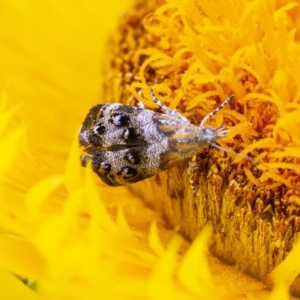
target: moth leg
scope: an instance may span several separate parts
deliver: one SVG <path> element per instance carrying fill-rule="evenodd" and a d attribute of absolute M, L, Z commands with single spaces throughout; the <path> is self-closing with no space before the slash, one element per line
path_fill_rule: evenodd
<path fill-rule="evenodd" d="M 198 180 L 199 182 L 199 166 L 197 161 L 197 157 L 198 156 L 194 155 L 189 162 L 187 171 L 187 175 L 189 179 L 189 183 L 191 188 L 191 190 L 193 197 L 196 197 L 199 186 L 197 182 Z"/>
<path fill-rule="evenodd" d="M 142 109 L 145 109 L 145 106 L 143 102 L 139 101 L 138 101 L 136 105 L 138 107 Z"/>
<path fill-rule="evenodd" d="M 205 127 L 205 123 L 210 119 L 219 111 L 234 98 L 234 94 L 230 94 L 221 104 L 209 113 L 204 117 L 200 124 L 200 127 L 203 128 Z"/>
<path fill-rule="evenodd" d="M 92 163 L 92 159 L 91 156 L 87 155 L 81 155 L 80 158 L 81 163 L 82 167 L 86 167 L 88 164 Z"/>
<path fill-rule="evenodd" d="M 143 102 L 139 101 L 138 100 L 137 106 L 142 109 L 145 109 L 145 104 Z M 139 90 L 138 93 L 142 98 L 143 96 L 142 90 Z"/>
<path fill-rule="evenodd" d="M 175 109 L 173 110 L 170 109 L 159 100 L 154 93 L 153 89 L 151 87 L 150 90 L 150 94 L 154 103 L 155 103 L 159 106 L 162 111 L 168 115 L 181 119 L 186 122 L 190 123 L 188 119 L 187 119 Z"/>

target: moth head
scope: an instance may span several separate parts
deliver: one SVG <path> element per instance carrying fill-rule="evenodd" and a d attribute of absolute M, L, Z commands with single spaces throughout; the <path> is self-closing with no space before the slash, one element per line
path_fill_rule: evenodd
<path fill-rule="evenodd" d="M 225 125 L 224 124 L 216 128 L 211 127 L 199 128 L 201 129 L 199 132 L 199 140 L 204 142 L 208 144 L 212 144 L 213 143 L 217 140 L 226 136 L 227 136 L 228 132 L 228 131 Z"/>

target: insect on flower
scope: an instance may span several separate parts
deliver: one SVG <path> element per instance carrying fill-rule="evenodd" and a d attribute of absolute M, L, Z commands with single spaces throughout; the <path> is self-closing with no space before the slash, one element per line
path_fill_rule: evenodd
<path fill-rule="evenodd" d="M 181 161 L 189 158 L 198 153 L 203 146 L 212 145 L 219 149 L 222 148 L 214 142 L 228 134 L 225 124 L 215 128 L 205 126 L 206 122 L 229 102 L 235 95 L 229 95 L 218 107 L 206 115 L 199 126 L 194 125 L 176 110 L 171 110 L 159 101 L 151 89 L 151 95 L 154 102 L 159 106 L 163 114 L 136 106 L 130 106 L 116 103 L 110 104 L 100 104 L 91 108 L 84 121 L 80 130 L 79 140 L 85 154 L 80 157 L 83 167 L 90 161 L 92 168 L 105 183 L 116 186 L 134 183 L 154 175 L 161 171 L 172 167 Z"/>

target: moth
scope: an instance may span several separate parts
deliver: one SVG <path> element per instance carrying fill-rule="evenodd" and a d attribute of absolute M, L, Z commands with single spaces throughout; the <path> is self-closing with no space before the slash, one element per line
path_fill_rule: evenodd
<path fill-rule="evenodd" d="M 99 104 L 91 108 L 81 127 L 79 135 L 79 141 L 84 153 L 81 157 L 82 166 L 86 166 L 89 160 L 94 172 L 107 184 L 113 186 L 118 186 L 136 182 L 152 176 L 163 170 L 170 168 L 182 161 L 191 157 L 199 152 L 203 146 L 212 145 L 220 149 L 220 145 L 214 144 L 217 140 L 226 136 L 228 131 L 224 124 L 218 127 L 205 127 L 206 122 L 229 102 L 235 95 L 229 95 L 218 107 L 205 116 L 199 126 L 194 125 L 176 110 L 171 110 L 160 101 L 150 89 L 152 100 L 160 107 L 162 113 L 136 106 L 130 106 L 117 103 L 109 104 Z"/>

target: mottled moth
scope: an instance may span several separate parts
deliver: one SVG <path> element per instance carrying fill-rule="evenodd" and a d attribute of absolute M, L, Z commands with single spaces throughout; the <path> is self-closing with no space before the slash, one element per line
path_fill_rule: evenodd
<path fill-rule="evenodd" d="M 91 108 L 80 128 L 79 141 L 84 153 L 81 157 L 81 162 L 84 167 L 89 160 L 95 173 L 107 184 L 116 186 L 134 183 L 154 175 L 161 171 L 172 167 L 181 161 L 190 158 L 199 152 L 203 146 L 212 145 L 221 148 L 214 143 L 228 134 L 225 124 L 215 128 L 205 126 L 207 121 L 233 98 L 233 94 L 229 95 L 218 107 L 206 115 L 199 126 L 194 125 L 176 110 L 171 110 L 160 102 L 151 90 L 152 99 L 161 109 L 162 113 L 136 106 L 130 106 L 118 103 L 106 104 L 99 104 Z"/>

